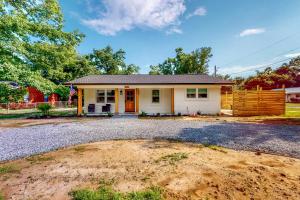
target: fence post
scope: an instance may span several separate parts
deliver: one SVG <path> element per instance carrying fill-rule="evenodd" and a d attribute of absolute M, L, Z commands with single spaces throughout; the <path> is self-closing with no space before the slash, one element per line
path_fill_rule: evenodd
<path fill-rule="evenodd" d="M 283 112 L 285 116 L 286 110 L 286 105 L 287 97 L 285 91 L 285 84 L 282 85 L 282 86 L 284 98 L 284 111 Z"/>

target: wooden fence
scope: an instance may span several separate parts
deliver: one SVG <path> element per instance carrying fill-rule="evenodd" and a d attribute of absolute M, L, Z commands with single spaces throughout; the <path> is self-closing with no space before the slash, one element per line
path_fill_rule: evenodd
<path fill-rule="evenodd" d="M 233 94 L 231 93 L 226 92 L 225 94 L 221 94 L 221 109 L 227 109 L 232 110 L 233 100 Z"/>
<path fill-rule="evenodd" d="M 247 116 L 270 115 L 281 115 L 285 113 L 285 92 L 284 90 L 278 91 L 272 91 L 268 90 L 264 91 L 260 90 L 254 91 L 250 91 L 244 90 L 246 91 L 233 91 L 233 103 L 232 108 L 234 117 L 235 116 Z"/>

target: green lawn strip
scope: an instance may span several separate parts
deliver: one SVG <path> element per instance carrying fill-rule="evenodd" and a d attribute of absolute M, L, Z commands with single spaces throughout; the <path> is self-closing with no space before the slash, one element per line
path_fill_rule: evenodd
<path fill-rule="evenodd" d="M 20 168 L 18 166 L 14 165 L 2 165 L 4 166 L 0 166 L 0 175 L 11 173 L 18 173 L 20 172 Z"/>
<path fill-rule="evenodd" d="M 121 193 L 114 190 L 113 190 L 111 186 L 105 186 L 101 185 L 97 190 L 83 189 L 78 190 L 74 190 L 69 193 L 73 200 L 162 200 L 162 191 L 160 188 L 156 187 L 152 187 L 142 191 L 131 192 L 127 193 Z"/>
<path fill-rule="evenodd" d="M 29 113 L 28 112 L 22 113 L 18 113 L 4 114 L 0 114 L 0 119 L 7 119 L 22 118 L 26 118 L 38 116 L 42 116 L 42 113 L 37 111 Z M 69 117 L 74 116 L 76 115 L 76 111 L 72 110 L 73 111 L 57 111 L 53 110 L 51 111 L 50 112 L 50 116 L 59 117 Z"/>

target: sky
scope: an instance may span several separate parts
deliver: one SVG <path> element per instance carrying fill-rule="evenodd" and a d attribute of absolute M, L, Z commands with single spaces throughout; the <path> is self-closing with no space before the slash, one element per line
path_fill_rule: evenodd
<path fill-rule="evenodd" d="M 59 0 L 65 19 L 65 31 L 79 30 L 87 36 L 77 50 L 82 54 L 88 54 L 94 49 L 100 49 L 110 45 L 115 51 L 121 48 L 126 51 L 126 63 L 140 65 L 140 73 L 149 73 L 149 65 L 155 65 L 163 62 L 166 58 L 175 56 L 175 48 L 182 47 L 186 53 L 202 47 L 211 47 L 213 55 L 209 63 L 209 70 L 212 74 L 215 64 L 219 74 L 228 74 L 232 76 L 246 76 L 254 73 L 256 69 L 261 69 L 268 66 L 277 67 L 284 61 L 300 55 L 300 0 L 294 0 L 166 0 Z"/>

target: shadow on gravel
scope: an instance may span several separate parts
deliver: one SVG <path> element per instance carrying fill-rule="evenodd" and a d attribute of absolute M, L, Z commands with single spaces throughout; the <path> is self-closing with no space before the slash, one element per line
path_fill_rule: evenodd
<path fill-rule="evenodd" d="M 277 139 L 295 144 L 300 142 L 300 126 L 289 126 L 287 132 L 287 126 L 275 126 L 257 124 L 227 123 L 221 123 L 219 124 L 210 125 L 200 128 L 185 128 L 178 134 L 178 138 L 185 141 L 205 143 L 219 145 L 225 145 L 229 144 L 236 143 L 243 145 L 259 145 L 275 139 Z"/>

